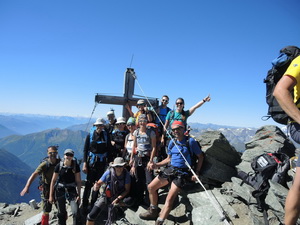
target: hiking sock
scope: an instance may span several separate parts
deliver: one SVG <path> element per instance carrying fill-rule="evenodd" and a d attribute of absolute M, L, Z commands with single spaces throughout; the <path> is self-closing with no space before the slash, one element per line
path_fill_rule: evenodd
<path fill-rule="evenodd" d="M 155 205 L 150 204 L 150 208 L 154 209 L 158 209 L 158 207 L 159 206 Z"/>
<path fill-rule="evenodd" d="M 159 217 L 158 217 L 155 223 L 155 225 L 163 225 L 164 221 L 164 219 L 163 219 Z"/>
<path fill-rule="evenodd" d="M 157 221 L 158 221 L 163 223 L 164 221 L 164 219 L 163 219 L 159 217 L 158 216 Z"/>
<path fill-rule="evenodd" d="M 47 213 L 48 214 L 43 214 L 42 216 L 41 225 L 49 225 L 49 214 Z"/>

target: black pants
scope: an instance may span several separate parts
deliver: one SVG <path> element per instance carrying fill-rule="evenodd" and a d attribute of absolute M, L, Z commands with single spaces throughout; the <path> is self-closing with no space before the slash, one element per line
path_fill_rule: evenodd
<path fill-rule="evenodd" d="M 71 207 L 73 219 L 73 225 L 77 225 L 80 224 L 80 216 L 78 212 L 78 207 L 79 207 L 76 201 L 77 196 L 77 192 L 75 187 L 68 188 L 58 187 L 55 190 L 55 197 L 57 202 L 58 214 L 58 224 L 61 225 L 66 225 L 67 214 L 66 207 L 67 199 L 69 202 Z"/>
<path fill-rule="evenodd" d="M 100 214 L 106 212 L 107 212 L 108 207 L 109 207 L 113 206 L 111 204 L 112 200 L 111 198 L 107 198 L 104 196 L 100 196 L 102 197 L 99 197 L 91 211 L 88 215 L 87 218 L 87 220 L 91 221 L 95 221 Z M 128 207 L 132 206 L 133 202 L 133 199 L 130 197 L 125 197 L 122 201 L 126 206 L 124 207 Z M 109 217 L 108 219 L 110 219 Z"/>
<path fill-rule="evenodd" d="M 88 171 L 86 181 L 85 187 L 83 195 L 82 204 L 83 208 L 87 208 L 88 207 L 89 199 L 91 192 L 91 190 L 95 182 L 97 182 L 101 177 L 105 171 L 107 163 L 105 162 L 98 162 L 96 163 L 95 163 L 94 167 L 88 167 Z M 98 197 L 99 191 L 95 192 L 96 191 L 92 191 L 91 202 L 91 208 L 92 208 Z"/>
<path fill-rule="evenodd" d="M 149 157 L 143 157 L 141 162 L 136 168 L 136 177 L 135 175 L 136 181 L 136 186 L 139 187 L 136 191 L 135 195 L 134 197 L 141 200 L 144 199 L 144 192 L 146 192 L 146 197 L 147 195 L 148 190 L 147 188 L 148 184 L 150 184 L 154 177 L 153 175 L 153 171 L 148 171 L 147 169 L 147 165 L 149 161 Z"/>

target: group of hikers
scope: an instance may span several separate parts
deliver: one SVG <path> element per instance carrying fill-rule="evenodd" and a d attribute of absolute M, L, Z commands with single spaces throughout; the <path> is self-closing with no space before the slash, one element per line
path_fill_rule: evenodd
<path fill-rule="evenodd" d="M 122 207 L 136 207 L 140 205 L 145 205 L 149 206 L 146 212 L 139 214 L 140 218 L 146 220 L 155 220 L 156 225 L 163 224 L 168 215 L 179 192 L 186 183 L 198 179 L 194 174 L 199 175 L 203 160 L 203 154 L 200 146 L 196 140 L 189 136 L 187 128 L 187 119 L 201 106 L 212 99 L 208 95 L 188 110 L 184 110 L 184 99 L 180 98 L 176 99 L 174 111 L 168 107 L 169 97 L 165 94 L 160 101 L 160 105 L 152 110 L 148 108 L 145 100 L 141 99 L 137 101 L 138 112 L 133 113 L 129 105 L 124 106 L 128 109 L 130 116 L 127 120 L 123 116 L 116 119 L 113 109 L 107 113 L 107 120 L 103 118 L 97 119 L 86 138 L 83 153 L 83 159 L 82 172 L 86 174 L 85 188 L 81 200 L 81 184 L 80 167 L 76 160 L 72 149 L 65 149 L 63 159 L 59 159 L 57 146 L 49 146 L 47 150 L 48 158 L 41 163 L 30 177 L 20 194 L 21 196 L 29 192 L 29 188 L 37 177 L 41 176 L 41 181 L 40 189 L 42 194 L 43 212 L 41 224 L 45 225 L 49 224 L 49 214 L 52 208 L 52 204 L 56 205 L 58 212 L 58 225 L 66 224 L 67 217 L 66 202 L 70 203 L 73 219 L 73 224 L 94 224 L 98 216 L 108 210 L 107 224 L 113 221 L 115 213 Z M 163 207 L 161 211 L 158 206 L 158 189 L 171 184 Z M 192 165 L 193 155 L 197 159 L 193 168 L 195 173 L 191 173 L 190 168 L 187 164 Z M 154 171 L 158 174 L 154 178 Z"/>

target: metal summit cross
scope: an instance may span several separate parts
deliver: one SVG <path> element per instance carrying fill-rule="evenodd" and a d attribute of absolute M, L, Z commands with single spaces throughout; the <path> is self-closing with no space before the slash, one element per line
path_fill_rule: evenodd
<path fill-rule="evenodd" d="M 103 104 L 123 105 L 123 110 L 122 115 L 123 117 L 128 118 L 130 117 L 129 113 L 125 106 L 127 102 L 127 104 L 131 107 L 136 105 L 138 100 L 141 99 L 146 99 L 144 98 L 137 98 L 133 97 L 134 95 L 134 88 L 136 76 L 133 68 L 127 68 L 124 79 L 124 92 L 123 97 L 119 96 L 112 96 L 100 94 L 97 93 L 95 97 L 95 102 Z M 147 98 L 154 107 L 158 105 L 158 100 L 157 98 L 153 98 L 147 97 Z"/>

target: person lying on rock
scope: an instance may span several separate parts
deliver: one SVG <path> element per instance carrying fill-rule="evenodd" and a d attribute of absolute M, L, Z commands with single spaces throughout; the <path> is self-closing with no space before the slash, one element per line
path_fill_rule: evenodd
<path fill-rule="evenodd" d="M 198 160 L 195 173 L 198 175 L 202 166 L 203 158 L 203 153 L 200 147 L 196 142 L 196 140 L 190 137 L 188 138 L 184 135 L 185 129 L 185 124 L 180 121 L 174 121 L 171 127 L 175 137 L 168 146 L 168 157 L 162 161 L 157 163 L 153 165 L 153 168 L 158 168 L 162 166 L 166 165 L 170 163 L 172 165 L 161 172 L 148 186 L 149 196 L 150 202 L 150 206 L 146 212 L 139 215 L 141 219 L 148 220 L 156 220 L 156 225 L 162 225 L 164 221 L 168 216 L 172 208 L 174 201 L 182 187 L 184 186 L 186 182 L 191 180 L 196 181 L 196 177 L 192 175 L 187 166 L 183 157 L 180 153 L 181 152 L 184 156 L 188 163 L 191 165 L 191 152 L 197 156 Z M 162 187 L 167 185 L 171 182 L 171 186 L 169 191 L 163 208 L 159 215 L 158 200 L 158 194 L 157 190 Z M 174 141 L 176 143 L 171 143 Z M 187 142 L 189 143 L 187 146 Z"/>

